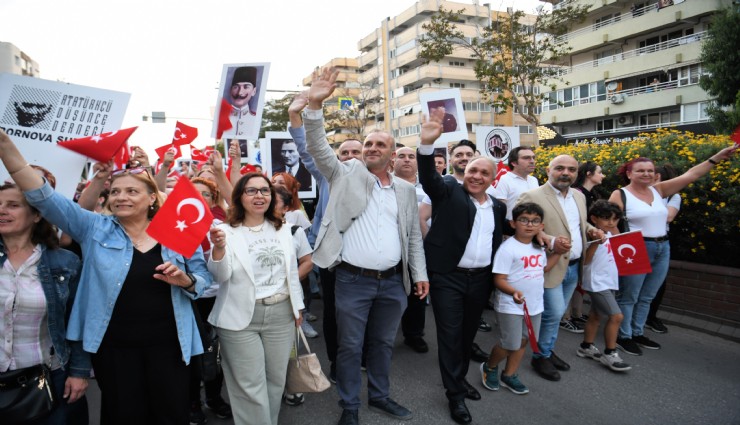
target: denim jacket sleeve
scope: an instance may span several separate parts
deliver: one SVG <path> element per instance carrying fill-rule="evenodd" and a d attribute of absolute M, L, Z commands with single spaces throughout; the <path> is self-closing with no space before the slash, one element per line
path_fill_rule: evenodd
<path fill-rule="evenodd" d="M 90 234 L 95 231 L 97 222 L 101 218 L 100 214 L 84 210 L 71 200 L 58 193 L 45 181 L 44 185 L 37 189 L 26 191 L 24 194 L 29 204 L 38 209 L 43 217 L 51 223 L 56 225 L 64 232 L 70 235 L 74 240 L 79 241 L 86 240 Z"/>
<path fill-rule="evenodd" d="M 312 176 L 320 183 L 324 178 L 317 167 L 312 156 L 308 152 L 306 145 L 306 137 L 305 130 L 303 126 L 295 128 L 289 126 L 288 130 L 292 137 L 296 145 L 301 161 Z"/>

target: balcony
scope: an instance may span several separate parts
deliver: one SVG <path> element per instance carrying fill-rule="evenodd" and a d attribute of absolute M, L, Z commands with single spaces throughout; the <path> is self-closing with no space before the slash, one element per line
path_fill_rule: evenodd
<path fill-rule="evenodd" d="M 725 6 L 728 1 L 718 0 L 688 0 L 681 3 L 658 10 L 656 4 L 649 5 L 632 11 L 628 9 L 629 2 L 613 3 L 606 7 L 615 8 L 615 12 L 621 11 L 618 17 L 579 28 L 559 38 L 560 40 L 567 41 L 572 49 L 571 55 L 595 49 L 603 46 L 607 43 L 620 43 L 624 40 L 656 32 L 659 28 L 670 27 L 683 23 L 696 24 L 699 17 L 711 14 Z M 597 7 L 602 8 L 600 0 Z"/>
<path fill-rule="evenodd" d="M 397 87 L 401 87 L 417 83 L 431 82 L 437 79 L 442 79 L 460 81 L 477 81 L 472 67 L 460 67 L 444 66 L 437 64 L 428 64 L 408 71 L 404 74 L 395 79 L 395 83 Z"/>
<path fill-rule="evenodd" d="M 378 55 L 379 49 L 376 48 L 371 50 L 364 53 L 360 55 L 357 62 L 359 70 L 364 70 L 368 69 L 377 64 Z"/>

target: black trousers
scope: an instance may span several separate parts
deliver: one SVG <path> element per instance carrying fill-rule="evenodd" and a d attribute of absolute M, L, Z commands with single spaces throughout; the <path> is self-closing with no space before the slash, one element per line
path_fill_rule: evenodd
<path fill-rule="evenodd" d="M 332 364 L 336 363 L 337 349 L 338 345 L 337 340 L 337 327 L 335 301 L 335 285 L 336 279 L 334 271 L 329 271 L 328 269 L 320 268 L 319 273 L 321 284 L 323 291 L 323 331 L 327 352 L 327 356 Z"/>
<path fill-rule="evenodd" d="M 101 391 L 101 425 L 189 425 L 189 408 L 188 399 L 189 367 L 183 362 L 181 350 L 178 344 L 164 344 L 146 347 L 115 347 L 103 343 L 97 352 L 91 356 L 97 382 Z"/>
<path fill-rule="evenodd" d="M 196 357 L 191 360 L 190 374 L 189 399 L 191 405 L 201 405 L 200 390 L 200 383 L 202 379 L 202 372 L 199 367 L 196 367 L 193 361 Z M 223 383 L 223 374 L 221 371 L 214 380 L 204 382 L 206 401 L 221 397 L 221 390 Z M 201 298 L 194 300 L 204 324 L 204 325 L 210 328 L 212 326 L 207 321 L 210 314 L 215 303 L 215 297 Z"/>
<path fill-rule="evenodd" d="M 430 284 L 431 298 L 437 330 L 438 350 L 439 365 L 444 387 L 449 400 L 462 400 L 466 392 L 463 382 L 468 371 L 471 352 L 471 347 L 476 335 L 481 315 L 493 288 L 492 275 L 489 268 L 481 272 L 470 274 L 458 271 L 445 274 L 434 273 L 430 275 Z"/>
<path fill-rule="evenodd" d="M 404 337 L 424 337 L 425 319 L 425 310 L 427 303 L 427 298 L 421 299 L 415 294 L 412 287 L 411 293 L 408 296 L 408 302 L 407 307 L 402 317 L 402 330 Z"/>

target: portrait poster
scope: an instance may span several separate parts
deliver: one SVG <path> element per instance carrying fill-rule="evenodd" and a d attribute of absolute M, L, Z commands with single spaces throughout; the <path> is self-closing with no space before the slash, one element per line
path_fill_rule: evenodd
<path fill-rule="evenodd" d="M 223 139 L 254 140 L 258 139 L 265 99 L 270 63 L 244 63 L 242 64 L 224 64 L 222 72 L 221 81 L 216 102 L 215 118 L 212 133 L 212 137 L 216 138 L 218 118 L 221 113 L 222 98 L 230 106 L 229 117 L 233 127 L 223 133 Z"/>
<path fill-rule="evenodd" d="M 461 94 L 459 89 L 448 89 L 432 92 L 423 92 L 419 96 L 423 114 L 429 118 L 436 116 L 442 121 L 443 131 L 435 143 L 435 147 L 445 147 L 448 142 L 457 141 L 468 138 L 467 126 L 462 105 Z"/>
<path fill-rule="evenodd" d="M 240 164 L 260 165 L 259 152 L 259 140 L 236 139 L 224 138 L 224 148 L 226 151 L 223 157 L 227 158 L 230 145 L 235 141 L 239 144 L 240 158 Z"/>
<path fill-rule="evenodd" d="M 70 198 L 73 197 L 88 158 L 69 150 L 56 146 L 58 142 L 92 136 L 120 129 L 131 94 L 121 92 L 4 73 L 0 73 L 0 126 L 14 142 L 29 163 L 42 166 L 50 171 L 57 179 L 57 191 Z M 6 181 L 9 177 L 7 170 L 0 166 L 0 181 Z"/>
<path fill-rule="evenodd" d="M 298 193 L 301 199 L 316 197 L 316 183 L 313 177 L 300 159 L 297 147 L 289 132 L 265 132 L 265 140 L 261 149 L 261 157 L 263 164 L 268 176 L 272 176 L 277 173 L 287 173 L 293 176 L 297 180 L 300 185 Z"/>
<path fill-rule="evenodd" d="M 491 158 L 497 163 L 502 161 L 508 165 L 508 157 L 512 148 L 520 146 L 520 135 L 518 127 L 504 127 L 478 126 L 476 129 L 476 145 L 481 154 Z"/>

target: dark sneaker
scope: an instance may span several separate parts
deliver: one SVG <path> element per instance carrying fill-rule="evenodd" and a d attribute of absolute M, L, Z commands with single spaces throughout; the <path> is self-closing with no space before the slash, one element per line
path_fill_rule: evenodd
<path fill-rule="evenodd" d="M 558 371 L 553 364 L 550 358 L 540 357 L 538 358 L 532 358 L 531 364 L 536 372 L 545 379 L 552 381 L 559 381 L 561 377 Z"/>
<path fill-rule="evenodd" d="M 232 413 L 230 405 L 228 404 L 219 396 L 218 398 L 210 399 L 206 400 L 206 406 L 220 419 L 227 419 L 232 417 Z"/>
<path fill-rule="evenodd" d="M 490 332 L 492 329 L 491 325 L 490 325 L 481 318 L 479 322 L 478 330 L 482 332 Z"/>
<path fill-rule="evenodd" d="M 193 404 L 190 409 L 189 416 L 189 423 L 192 425 L 201 425 L 206 423 L 207 419 L 199 403 L 197 404 Z"/>
<path fill-rule="evenodd" d="M 585 323 L 586 323 L 588 319 L 588 315 L 582 315 L 579 317 L 571 317 L 571 321 L 576 323 L 578 325 L 583 325 L 580 327 L 585 327 Z"/>
<path fill-rule="evenodd" d="M 400 420 L 409 420 L 413 418 L 412 412 L 397 403 L 390 398 L 382 400 L 369 400 L 369 409 L 377 412 L 386 414 L 387 415 Z"/>
<path fill-rule="evenodd" d="M 617 338 L 617 347 L 626 353 L 632 355 L 638 356 L 642 355 L 642 351 L 636 342 L 631 338 Z"/>
<path fill-rule="evenodd" d="M 637 343 L 640 347 L 647 349 L 656 350 L 658 350 L 662 347 L 658 343 L 651 340 L 643 335 L 639 335 L 641 336 L 633 336 L 633 341 Z"/>
<path fill-rule="evenodd" d="M 579 346 L 577 350 L 577 355 L 582 358 L 589 358 L 598 361 L 602 355 L 602 354 L 599 350 L 595 345 L 591 344 L 588 348 L 583 348 Z"/>
<path fill-rule="evenodd" d="M 600 362 L 613 371 L 620 372 L 631 370 L 631 366 L 623 362 L 616 350 L 609 354 L 602 354 L 600 358 Z"/>
<path fill-rule="evenodd" d="M 585 331 L 581 325 L 580 328 L 578 322 L 575 322 L 570 320 L 566 320 L 564 321 L 560 321 L 560 328 L 569 332 L 579 334 L 581 334 Z"/>
<path fill-rule="evenodd" d="M 354 410 L 344 409 L 340 419 L 337 425 L 359 425 L 358 410 Z"/>
<path fill-rule="evenodd" d="M 529 393 L 529 389 L 523 384 L 520 381 L 517 374 L 511 376 L 507 376 L 503 374 L 501 376 L 501 386 L 505 387 L 514 393 L 519 395 L 523 395 Z"/>
<path fill-rule="evenodd" d="M 482 385 L 486 388 L 493 391 L 497 391 L 500 387 L 499 385 L 498 372 L 498 367 L 493 368 L 489 368 L 485 362 L 480 365 Z"/>
<path fill-rule="evenodd" d="M 656 318 L 655 319 L 649 320 L 646 322 L 645 327 L 651 330 L 656 333 L 662 334 L 663 333 L 667 333 L 668 331 L 667 327 L 666 327 L 660 319 Z"/>
<path fill-rule="evenodd" d="M 425 353 L 429 351 L 428 345 L 422 337 L 418 336 L 409 336 L 404 339 L 404 344 L 408 346 L 418 353 Z"/>
<path fill-rule="evenodd" d="M 287 393 L 283 395 L 283 401 L 286 405 L 293 406 L 297 406 L 303 404 L 305 400 L 304 395 L 305 394 L 301 393 L 290 394 Z"/>
<path fill-rule="evenodd" d="M 569 371 L 570 369 L 570 365 L 566 362 L 557 356 L 553 350 L 551 353 L 550 360 L 553 365 L 557 370 L 562 371 Z"/>

